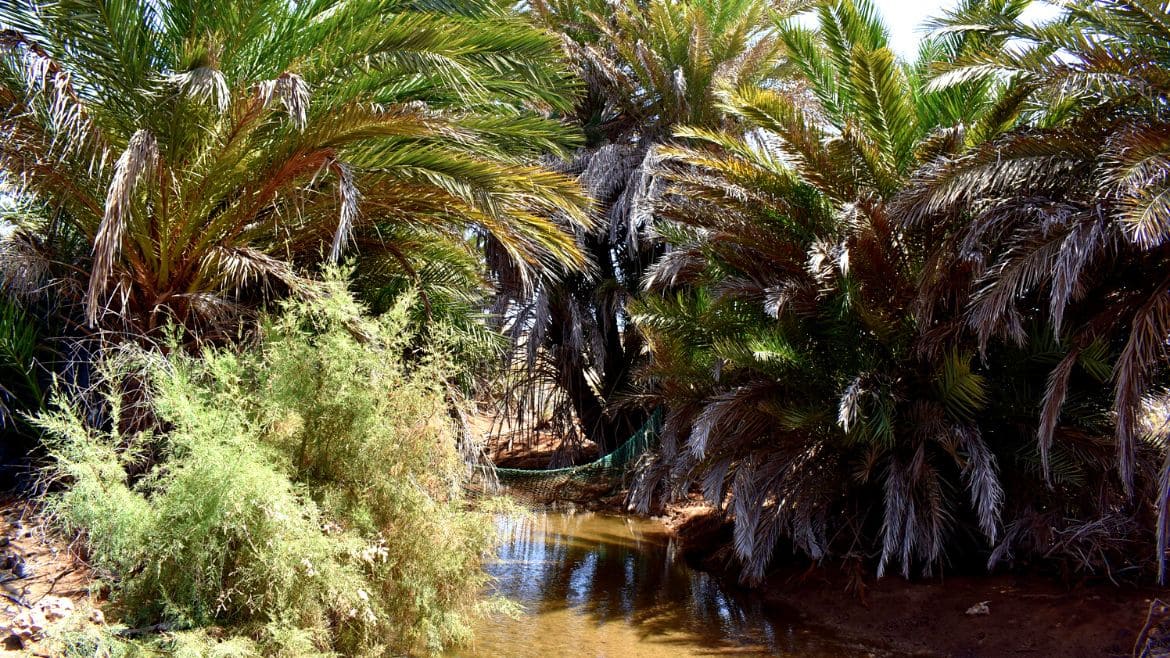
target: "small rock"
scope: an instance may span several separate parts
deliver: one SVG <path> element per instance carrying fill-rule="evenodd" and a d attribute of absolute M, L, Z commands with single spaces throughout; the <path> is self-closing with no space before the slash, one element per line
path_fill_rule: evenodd
<path fill-rule="evenodd" d="M 27 578 L 33 575 L 34 570 L 29 566 L 25 560 L 17 558 L 15 565 L 12 568 L 12 573 L 18 578 Z"/>
<path fill-rule="evenodd" d="M 22 642 L 26 642 L 36 640 L 40 638 L 47 627 L 48 623 L 44 615 L 38 610 L 27 610 L 16 616 L 11 622 L 8 630 L 12 634 L 20 638 Z"/>
<path fill-rule="evenodd" d="M 100 609 L 95 609 L 91 611 L 89 617 L 89 621 L 94 624 L 100 625 L 104 625 L 105 623 L 104 613 Z"/>
<path fill-rule="evenodd" d="M 965 614 L 971 616 L 979 616 L 990 615 L 989 601 L 984 601 L 976 604 L 967 609 Z"/>
<path fill-rule="evenodd" d="M 37 606 L 48 621 L 55 621 L 69 616 L 74 610 L 74 605 L 72 601 L 66 598 L 58 597 L 47 597 Z"/>

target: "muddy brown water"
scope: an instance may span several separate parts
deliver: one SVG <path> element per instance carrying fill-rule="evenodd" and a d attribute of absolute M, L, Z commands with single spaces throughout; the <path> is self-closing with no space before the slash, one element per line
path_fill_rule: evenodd
<path fill-rule="evenodd" d="M 492 593 L 510 599 L 524 608 L 516 618 L 489 618 L 477 623 L 474 643 L 447 655 L 466 658 L 644 658 L 706 656 L 886 656 L 888 652 L 843 640 L 801 619 L 795 611 L 766 606 L 748 592 L 732 588 L 708 574 L 691 569 L 675 556 L 672 543 L 660 524 L 649 520 L 591 513 L 535 512 L 526 516 L 499 516 L 499 557 L 487 567 L 494 578 Z"/>

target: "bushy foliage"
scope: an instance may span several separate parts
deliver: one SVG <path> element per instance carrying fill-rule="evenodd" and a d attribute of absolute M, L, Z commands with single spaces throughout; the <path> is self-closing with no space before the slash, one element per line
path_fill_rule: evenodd
<path fill-rule="evenodd" d="M 55 409 L 39 417 L 53 461 L 45 475 L 59 487 L 47 496 L 48 509 L 66 530 L 82 534 L 94 563 L 111 577 L 120 609 L 135 623 L 168 622 L 181 629 L 224 624 L 256 641 L 266 652 L 365 654 L 434 650 L 465 637 L 483 576 L 478 564 L 490 541 L 490 520 L 464 508 L 461 485 L 463 470 L 450 421 L 446 383 L 454 368 L 439 341 L 420 349 L 408 327 L 408 298 L 377 320 L 368 319 L 339 282 L 331 282 L 320 299 L 288 305 L 283 314 L 265 323 L 259 344 L 245 353 L 211 349 L 196 357 L 129 351 L 107 360 L 102 395 L 109 416 L 95 425 L 81 408 L 58 396 Z"/>

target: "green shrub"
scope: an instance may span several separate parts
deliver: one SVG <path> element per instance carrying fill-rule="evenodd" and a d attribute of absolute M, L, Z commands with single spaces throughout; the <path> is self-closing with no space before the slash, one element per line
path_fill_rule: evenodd
<path fill-rule="evenodd" d="M 129 623 L 167 621 L 185 629 L 219 624 L 250 637 L 266 654 L 301 655 L 310 652 L 377 655 L 392 651 L 434 651 L 468 636 L 467 622 L 485 578 L 479 563 L 492 538 L 488 517 L 468 510 L 462 492 L 463 469 L 452 430 L 446 384 L 457 367 L 445 357 L 441 338 L 423 341 L 407 331 L 407 299 L 377 320 L 367 318 L 338 281 L 320 299 L 292 304 L 265 325 L 258 347 L 248 351 L 208 350 L 198 357 L 137 352 L 107 359 L 104 398 L 109 420 L 95 429 L 80 409 L 58 397 L 53 410 L 37 418 L 54 460 L 46 475 L 64 485 L 46 497 L 48 508 L 66 530 L 84 535 L 95 563 L 115 581 L 115 595 Z"/>

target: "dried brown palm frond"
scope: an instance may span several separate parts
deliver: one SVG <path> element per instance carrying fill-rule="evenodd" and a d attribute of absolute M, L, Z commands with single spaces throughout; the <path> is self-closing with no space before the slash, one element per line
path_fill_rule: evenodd
<path fill-rule="evenodd" d="M 26 231 L 14 228 L 8 233 L 0 237 L 0 292 L 23 300 L 36 300 L 45 295 L 50 282 L 52 263 L 35 238 Z"/>

